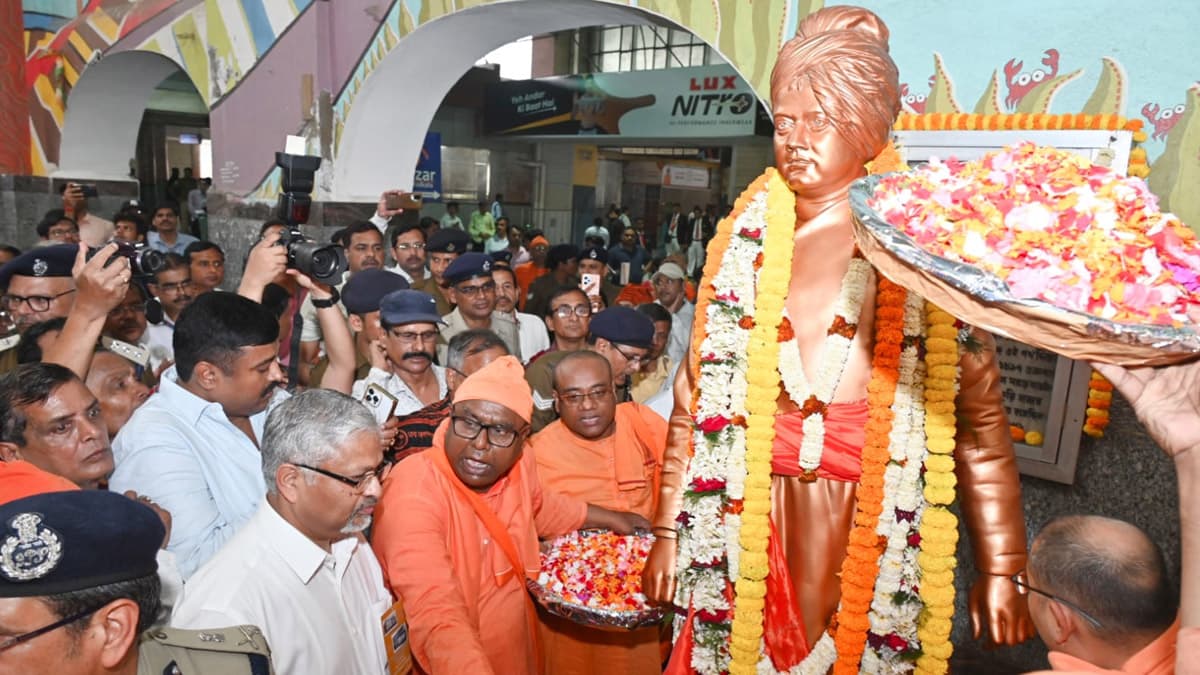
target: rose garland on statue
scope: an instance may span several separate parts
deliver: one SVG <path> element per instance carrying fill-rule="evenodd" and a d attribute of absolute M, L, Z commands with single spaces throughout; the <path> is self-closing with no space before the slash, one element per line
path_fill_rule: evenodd
<path fill-rule="evenodd" d="M 769 531 L 771 454 L 779 384 L 810 411 L 804 429 L 822 437 L 823 413 L 840 378 L 871 270 L 856 257 L 844 279 L 835 321 L 826 342 L 823 370 L 814 388 L 805 381 L 790 325 L 783 315 L 794 232 L 794 196 L 777 173 L 769 168 L 739 199 L 732 214 L 720 223 L 704 274 L 710 281 L 700 292 L 693 346 L 698 355 L 692 413 L 696 424 L 679 527 L 677 605 L 694 609 L 692 667 L 699 673 L 776 673 L 762 645 Z M 842 576 L 842 602 L 833 628 L 818 639 L 810 654 L 789 673 L 824 673 L 836 665 L 838 672 L 909 672 L 914 656 L 926 652 L 917 665 L 922 672 L 945 672 L 950 646 L 947 627 L 953 610 L 954 516 L 940 506 L 953 500 L 954 395 L 957 387 L 958 328 L 940 310 L 927 310 L 922 299 L 882 280 L 877 298 L 875 345 L 869 394 L 870 414 L 854 527 Z M 801 471 L 812 472 L 819 464 L 822 446 L 801 449 Z"/>

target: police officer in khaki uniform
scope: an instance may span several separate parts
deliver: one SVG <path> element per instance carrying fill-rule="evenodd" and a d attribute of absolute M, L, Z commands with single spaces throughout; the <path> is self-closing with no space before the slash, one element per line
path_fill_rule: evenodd
<path fill-rule="evenodd" d="M 0 660 L 11 673 L 78 675 L 105 673 L 127 675 L 272 675 L 270 652 L 263 634 L 251 625 L 218 630 L 192 631 L 153 627 L 161 612 L 156 553 L 166 533 L 162 521 L 150 508 L 122 495 L 96 490 L 41 493 L 0 505 L 0 633 L 12 637 L 0 638 Z"/>
<path fill-rule="evenodd" d="M 619 306 L 608 308 L 591 316 L 586 349 L 599 353 L 609 361 L 617 388 L 617 403 L 629 401 L 629 380 L 649 351 L 653 340 L 654 326 L 650 318 L 629 307 Z M 526 379 L 531 387 L 534 406 L 531 423 L 534 434 L 559 417 L 554 403 L 553 384 L 554 368 L 571 351 L 545 353 L 527 366 Z"/>
<path fill-rule="evenodd" d="M 426 245 L 426 256 L 430 274 L 429 278 L 413 280 L 411 289 L 423 291 L 433 296 L 437 304 L 437 313 L 442 316 L 450 314 L 454 307 L 441 290 L 446 284 L 443 275 L 448 266 L 463 253 L 467 252 L 470 244 L 470 237 L 460 229 L 442 229 L 430 237 Z"/>

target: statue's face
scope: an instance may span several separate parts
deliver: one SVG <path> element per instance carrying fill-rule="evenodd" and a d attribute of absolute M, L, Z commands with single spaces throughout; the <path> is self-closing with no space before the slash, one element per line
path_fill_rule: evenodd
<path fill-rule="evenodd" d="M 849 183 L 866 174 L 864 165 L 870 158 L 858 157 L 853 147 L 840 133 L 820 106 L 810 86 L 805 84 L 780 94 L 774 101 L 774 146 L 776 166 L 793 192 L 801 196 L 817 198 L 843 190 Z"/>

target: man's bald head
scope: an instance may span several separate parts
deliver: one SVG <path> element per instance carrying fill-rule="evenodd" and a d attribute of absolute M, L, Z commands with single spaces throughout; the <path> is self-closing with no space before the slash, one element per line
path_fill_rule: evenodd
<path fill-rule="evenodd" d="M 1175 621 L 1178 605 L 1178 595 L 1169 580 L 1164 557 L 1157 545 L 1139 527 L 1123 521 L 1099 516 L 1074 516 L 1058 517 L 1045 525 L 1035 538 L 1031 547 L 1028 570 L 1031 584 L 1035 587 L 1074 603 L 1102 624 L 1101 629 L 1087 624 L 1097 635 L 1113 643 L 1139 640 L 1162 633 Z"/>
<path fill-rule="evenodd" d="M 553 369 L 552 386 L 557 390 L 560 386 L 560 375 L 570 373 L 580 368 L 585 364 L 592 364 L 600 368 L 608 374 L 609 381 L 611 381 L 611 364 L 604 356 L 596 352 L 588 350 L 580 350 L 568 354 L 557 363 Z"/>

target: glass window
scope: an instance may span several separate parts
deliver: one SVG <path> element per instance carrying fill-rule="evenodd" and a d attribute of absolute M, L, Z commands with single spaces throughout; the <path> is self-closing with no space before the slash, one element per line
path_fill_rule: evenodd
<path fill-rule="evenodd" d="M 652 69 L 662 69 L 667 68 L 667 49 L 654 49 L 653 58 Z"/>
<path fill-rule="evenodd" d="M 643 25 L 618 27 L 610 26 L 594 29 L 591 40 L 586 43 L 592 45 L 588 60 L 590 67 L 600 72 L 628 71 L 698 66 L 708 64 L 723 64 L 724 60 L 702 40 L 686 30 Z"/>
<path fill-rule="evenodd" d="M 470 202 L 486 198 L 491 192 L 490 179 L 490 150 L 484 149 L 446 146 L 442 146 L 443 193 L 446 200 L 460 200 Z"/>

